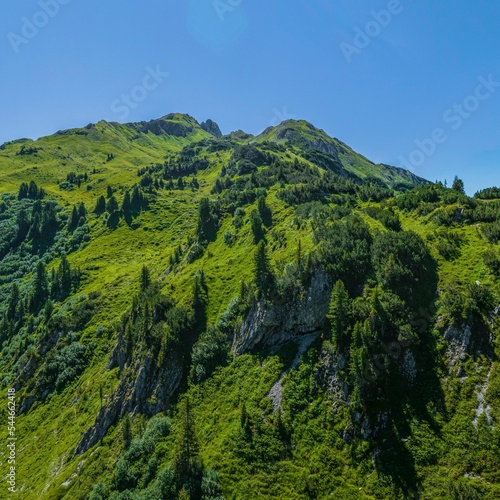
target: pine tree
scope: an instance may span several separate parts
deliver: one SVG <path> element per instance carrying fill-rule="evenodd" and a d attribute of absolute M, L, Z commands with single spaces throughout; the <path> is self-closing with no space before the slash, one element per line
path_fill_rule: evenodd
<path fill-rule="evenodd" d="M 270 291 L 274 283 L 274 276 L 271 268 L 264 241 L 262 241 L 258 244 L 255 256 L 254 275 L 255 283 L 259 292 L 265 295 Z"/>
<path fill-rule="evenodd" d="M 207 291 L 204 272 L 202 270 L 198 270 L 195 275 L 194 279 L 193 292 L 193 308 L 195 316 L 195 320 L 197 325 L 200 330 L 204 330 L 206 325 L 206 308 L 208 300 L 207 295 Z"/>
<path fill-rule="evenodd" d="M 359 322 L 354 326 L 353 335 L 350 350 L 350 369 L 352 392 L 351 400 L 355 408 L 364 408 L 373 395 L 372 391 L 377 374 L 373 366 L 371 356 L 373 340 L 369 319 L 364 324 Z"/>
<path fill-rule="evenodd" d="M 257 210 L 253 210 L 250 217 L 251 223 L 251 228 L 253 233 L 254 239 L 254 243 L 258 244 L 264 237 L 264 232 L 262 219 Z"/>
<path fill-rule="evenodd" d="M 458 176 L 455 176 L 451 189 L 461 194 L 465 194 L 465 191 L 464 184 L 463 180 L 459 179 Z"/>
<path fill-rule="evenodd" d="M 39 212 L 35 212 L 28 235 L 28 239 L 33 239 L 35 240 L 41 237 L 40 227 L 41 225 L 40 213 Z"/>
<path fill-rule="evenodd" d="M 130 415 L 127 413 L 123 421 L 122 428 L 122 439 L 124 443 L 127 449 L 130 445 L 132 439 L 132 435 L 131 422 Z"/>
<path fill-rule="evenodd" d="M 132 208 L 132 205 L 130 193 L 128 190 L 125 193 L 124 198 L 122 204 L 122 211 L 125 213 L 130 213 L 130 212 Z"/>
<path fill-rule="evenodd" d="M 111 215 L 118 211 L 119 209 L 118 203 L 113 194 L 109 199 L 107 205 L 107 210 Z"/>
<path fill-rule="evenodd" d="M 197 234 L 200 241 L 205 241 L 209 239 L 212 227 L 212 217 L 210 205 L 208 198 L 202 198 L 198 210 Z"/>
<path fill-rule="evenodd" d="M 20 301 L 20 290 L 18 285 L 15 282 L 12 286 L 7 309 L 7 317 L 10 321 L 16 318 L 16 314 L 18 310 L 18 306 Z"/>
<path fill-rule="evenodd" d="M 72 231 L 77 228 L 79 219 L 78 212 L 76 205 L 73 208 L 71 215 L 68 221 L 68 231 Z"/>
<path fill-rule="evenodd" d="M 54 309 L 54 305 L 51 299 L 48 299 L 45 304 L 44 309 L 44 318 L 46 323 L 49 321 L 51 316 Z"/>
<path fill-rule="evenodd" d="M 71 291 L 72 285 L 72 278 L 71 267 L 67 258 L 64 254 L 58 269 L 58 276 L 60 280 L 60 288 L 62 293 L 65 297 L 69 295 Z"/>
<path fill-rule="evenodd" d="M 34 181 L 30 181 L 29 187 L 28 190 L 28 196 L 29 198 L 34 200 L 42 197 L 37 185 Z"/>
<path fill-rule="evenodd" d="M 106 201 L 105 197 L 101 195 L 98 199 L 96 205 L 94 212 L 97 214 L 102 214 L 106 209 Z"/>
<path fill-rule="evenodd" d="M 179 421 L 179 425 L 173 460 L 173 466 L 174 474 L 179 485 L 185 484 L 188 480 L 196 477 L 202 469 L 201 462 L 199 458 L 199 448 L 191 406 L 190 400 L 186 397 L 180 406 Z"/>
<path fill-rule="evenodd" d="M 78 218 L 81 219 L 81 218 L 85 219 L 87 214 L 87 211 L 84 203 L 83 202 L 79 204 L 78 209 Z"/>
<path fill-rule="evenodd" d="M 30 226 L 30 221 L 26 212 L 23 208 L 17 213 L 16 223 L 18 227 L 17 236 L 16 234 L 16 239 L 18 243 L 24 240 L 29 230 Z"/>
<path fill-rule="evenodd" d="M 18 198 L 19 200 L 23 199 L 28 198 L 28 186 L 26 183 L 22 183 L 20 186 L 18 194 Z"/>
<path fill-rule="evenodd" d="M 332 291 L 329 309 L 327 316 L 330 328 L 332 339 L 336 346 L 340 349 L 344 348 L 346 345 L 347 336 L 349 327 L 350 311 L 350 303 L 348 294 L 342 281 L 338 280 L 334 286 Z"/>
<path fill-rule="evenodd" d="M 144 202 L 144 196 L 142 192 L 138 186 L 134 186 L 132 193 L 131 201 L 132 209 L 135 210 L 139 211 L 141 209 L 142 205 Z"/>
<path fill-rule="evenodd" d="M 32 310 L 37 312 L 45 302 L 48 297 L 48 282 L 45 267 L 41 261 L 39 261 L 37 267 L 36 272 L 34 278 L 33 293 L 32 298 Z"/>
<path fill-rule="evenodd" d="M 113 197 L 113 190 L 108 184 L 107 189 L 107 198 L 111 198 L 112 195 Z"/>
<path fill-rule="evenodd" d="M 142 292 L 146 291 L 150 286 L 151 284 L 151 280 L 149 268 L 145 265 L 142 267 L 141 274 L 140 283 Z"/>
<path fill-rule="evenodd" d="M 270 227 L 272 224 L 272 213 L 269 207 L 267 206 L 265 197 L 261 195 L 258 199 L 258 211 L 263 223 L 266 227 Z"/>

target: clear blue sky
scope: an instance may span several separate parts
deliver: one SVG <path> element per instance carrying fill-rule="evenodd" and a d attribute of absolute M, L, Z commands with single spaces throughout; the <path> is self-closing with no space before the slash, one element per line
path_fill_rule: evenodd
<path fill-rule="evenodd" d="M 52 15 L 43 15 L 42 0 L 4 1 L 4 11 L 0 21 L 0 143 L 20 137 L 36 138 L 66 128 L 82 126 L 103 119 L 118 122 L 125 113 L 116 103 L 144 81 L 148 67 L 169 74 L 153 89 L 155 81 L 149 78 L 147 96 L 135 89 L 140 101 L 128 105 L 126 121 L 148 120 L 172 112 L 189 113 L 200 121 L 212 117 L 225 133 L 239 128 L 255 134 L 286 117 L 305 118 L 374 161 L 399 165 L 413 157 L 412 171 L 431 180 L 451 180 L 456 173 L 464 179 L 468 193 L 489 185 L 500 185 L 500 87 L 490 82 L 500 82 L 500 3 L 495 1 L 375 0 L 368 2 L 357 0 L 155 0 L 126 2 L 115 0 L 45 0 Z M 481 101 L 474 96 L 482 77 L 491 83 L 478 90 Z M 424 141 L 425 153 L 415 153 L 417 140 Z M 375 16 L 372 11 L 390 10 L 389 15 Z M 464 109 L 453 108 L 454 104 L 465 105 Z M 371 37 L 363 39 L 367 30 Z"/>

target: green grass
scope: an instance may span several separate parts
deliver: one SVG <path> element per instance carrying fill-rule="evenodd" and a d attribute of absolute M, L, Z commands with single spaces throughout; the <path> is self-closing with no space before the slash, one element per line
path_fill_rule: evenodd
<path fill-rule="evenodd" d="M 116 340 L 115 327 L 138 291 L 141 268 L 147 265 L 165 293 L 184 306 L 190 304 L 195 271 L 203 269 L 208 287 L 207 323 L 215 324 L 232 299 L 240 293 L 241 281 L 252 282 L 255 247 L 248 217 L 257 204 L 246 205 L 243 227 L 234 228 L 232 215 L 224 215 L 216 239 L 207 246 L 202 257 L 190 264 L 184 260 L 170 269 L 170 258 L 180 244 L 185 250 L 195 231 L 198 206 L 201 197 L 217 198 L 210 193 L 221 168 L 228 163 L 232 152 L 203 153 L 210 161 L 210 167 L 197 173 L 200 190 L 161 190 L 151 198 L 149 209 L 137 216 L 129 227 L 122 218 L 114 230 L 104 223 L 101 216 L 89 214 L 90 244 L 68 256 L 71 266 L 81 268 L 84 279 L 78 294 L 101 293 L 94 316 L 81 333 L 81 340 L 97 342 L 93 360 L 81 377 L 58 394 L 54 393 L 17 419 L 18 485 L 23 491 L 12 498 L 85 499 L 95 483 L 112 477 L 115 462 L 123 450 L 120 422 L 111 427 L 103 441 L 81 456 L 72 455 L 83 433 L 93 424 L 101 406 L 100 389 L 107 404 L 119 382 L 117 370 L 105 369 Z M 235 447 L 243 401 L 255 419 L 272 422 L 267 393 L 293 359 L 296 348 L 290 343 L 276 352 L 249 353 L 236 358 L 200 385 L 186 388 L 195 409 L 195 420 L 205 467 L 218 469 L 227 498 L 297 499 L 302 498 L 391 498 L 395 494 L 391 478 L 378 475 L 367 450 L 355 448 L 342 440 L 348 421 L 347 409 L 337 413 L 329 393 L 318 388 L 314 375 L 318 365 L 319 344 L 312 345 L 303 362 L 284 377 L 284 419 L 291 432 L 291 449 L 278 460 L 247 463 Z M 165 157 L 194 142 L 210 136 L 198 127 L 186 138 L 139 133 L 130 126 L 100 122 L 94 126 L 23 143 L 7 144 L 0 152 L 0 193 L 16 193 L 21 182 L 34 180 L 47 191 L 47 198 L 54 199 L 69 211 L 75 203 L 84 202 L 90 212 L 111 185 L 120 204 L 125 190 L 138 182 L 137 169 L 165 162 Z M 470 479 L 479 483 L 485 498 L 494 498 L 499 492 L 495 458 L 485 451 L 484 438 L 471 424 L 477 406 L 476 389 L 488 372 L 492 362 L 483 355 L 464 362 L 465 379 L 452 379 L 443 372 L 440 384 L 445 407 L 436 411 L 429 420 L 439 426 L 438 432 L 419 414 L 411 415 L 408 434 L 413 437 L 403 445 L 416 456 L 416 476 L 423 489 L 420 498 L 445 498 L 449 476 L 456 480 L 473 470 L 486 479 Z M 438 265 L 440 291 L 457 281 L 464 285 L 480 281 L 500 297 L 498 283 L 483 264 L 482 253 L 493 246 L 485 240 L 476 226 L 457 225 L 453 230 L 464 236 L 459 256 L 453 262 L 442 257 L 432 241 L 427 244 Z M 300 239 L 304 255 L 313 250 L 313 229 L 308 221 L 299 230 L 294 223 L 295 210 L 277 197 L 279 185 L 269 188 L 266 201 L 273 214 L 273 227 L 265 232 L 273 268 L 294 260 Z M 409 181 L 405 176 L 372 163 L 323 132 L 309 129 L 304 121 L 293 125 L 308 142 L 319 137 L 341 149 L 340 159 L 347 170 L 363 178 L 371 176 L 393 183 Z M 428 218 L 398 211 L 404 231 L 415 231 L 425 240 L 438 229 Z M 174 433 L 159 442 L 155 452 L 161 458 L 160 470 L 172 459 L 175 437 Z M 89 182 L 71 191 L 61 190 L 59 186 L 70 172 L 89 174 Z M 387 230 L 362 210 L 372 203 L 360 203 L 354 208 L 373 232 Z M 40 149 L 36 155 L 16 155 L 22 144 Z M 252 141 L 276 141 L 277 128 Z M 491 399 L 492 413 L 499 422 L 500 408 L 496 395 Z M 135 436 L 140 436 L 144 418 L 136 417 L 133 427 Z M 444 342 L 436 334 L 436 354 L 442 361 Z M 223 239 L 227 231 L 233 232 L 237 241 L 230 247 Z M 191 126 L 190 118 L 176 114 L 171 120 Z M 178 419 L 174 410 L 168 414 L 175 428 Z M 498 361 L 491 379 L 498 385 Z M 99 326 L 105 330 L 101 337 L 95 335 Z M 48 266 L 58 266 L 58 258 Z"/>

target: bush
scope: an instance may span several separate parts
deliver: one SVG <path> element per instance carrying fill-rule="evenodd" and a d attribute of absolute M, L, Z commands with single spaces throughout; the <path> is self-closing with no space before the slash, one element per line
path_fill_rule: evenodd
<path fill-rule="evenodd" d="M 489 250 L 483 253 L 483 260 L 486 266 L 493 275 L 497 277 L 500 275 L 500 259 L 497 253 L 491 250 Z"/>
<path fill-rule="evenodd" d="M 482 233 L 486 237 L 489 242 L 493 243 L 497 243 L 500 239 L 500 222 L 493 222 L 495 223 L 490 223 L 484 224 L 481 228 Z"/>
<path fill-rule="evenodd" d="M 79 375 L 81 374 L 88 363 L 88 353 L 86 347 L 78 343 L 73 343 L 61 350 L 59 354 L 56 355 L 54 360 L 50 362 L 47 368 L 49 374 L 51 374 L 55 379 L 55 387 L 57 391 L 61 391 L 63 389 Z"/>
<path fill-rule="evenodd" d="M 201 382 L 210 376 L 218 365 L 226 364 L 229 351 L 229 344 L 224 334 L 212 325 L 200 338 L 193 348 L 192 353 L 192 364 L 190 374 L 191 379 L 196 383 Z"/>
<path fill-rule="evenodd" d="M 401 298 L 408 300 L 418 293 L 418 285 L 425 286 L 424 280 L 427 272 L 426 264 L 430 256 L 428 250 L 420 236 L 413 232 L 387 233 L 378 232 L 375 237 L 373 245 L 373 264 L 377 279 L 383 287 L 398 294 Z"/>
<path fill-rule="evenodd" d="M 236 239 L 236 238 L 233 232 L 231 231 L 226 231 L 224 234 L 224 243 L 230 247 L 235 243 Z"/>
<path fill-rule="evenodd" d="M 383 209 L 376 207 L 370 207 L 364 210 L 370 217 L 380 222 L 388 229 L 395 231 L 401 231 L 401 226 L 399 216 L 392 211 L 387 209 Z"/>

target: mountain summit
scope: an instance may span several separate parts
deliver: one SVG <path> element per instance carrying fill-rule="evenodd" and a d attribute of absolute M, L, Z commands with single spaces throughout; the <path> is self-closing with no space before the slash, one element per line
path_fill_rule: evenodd
<path fill-rule="evenodd" d="M 306 121 L 286 121 L 255 136 L 239 131 L 224 135 L 212 119 L 201 123 L 188 115 L 173 113 L 154 120 L 124 124 L 103 121 L 33 140 L 21 139 L 0 146 L 0 398 L 9 403 L 9 431 L 14 434 L 17 485 L 23 499 L 156 500 L 246 498 L 276 499 L 343 498 L 379 499 L 428 498 L 500 498 L 500 371 L 499 367 L 500 189 L 490 188 L 468 198 L 458 177 L 450 188 L 428 182 L 405 170 L 374 163 Z"/>

